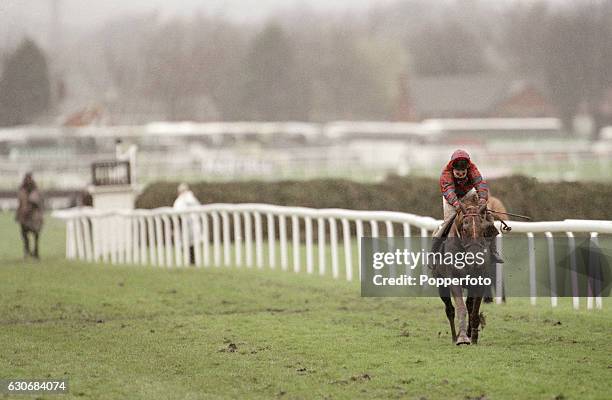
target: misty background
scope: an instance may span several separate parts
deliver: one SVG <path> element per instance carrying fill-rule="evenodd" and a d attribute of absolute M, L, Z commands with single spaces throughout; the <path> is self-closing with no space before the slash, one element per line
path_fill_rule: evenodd
<path fill-rule="evenodd" d="M 115 158 L 115 140 L 137 145 L 141 183 L 164 179 L 204 180 L 313 178 L 334 176 L 360 180 L 379 180 L 390 174 L 435 176 L 455 147 L 467 147 L 490 177 L 521 173 L 547 180 L 612 180 L 612 1 L 359 0 L 161 1 L 4 0 L 0 4 L 0 139 L 0 171 L 9 178 L 0 186 L 13 188 L 25 171 L 34 170 L 46 186 L 73 189 L 88 185 L 91 162 Z"/>
<path fill-rule="evenodd" d="M 402 100 L 411 90 L 411 83 L 425 77 L 444 77 L 464 75 L 497 75 L 534 83 L 570 131 L 572 118 L 582 113 L 594 119 L 593 135 L 610 122 L 612 75 L 612 3 L 608 1 L 549 2 L 539 1 L 332 1 L 183 1 L 170 3 L 161 1 L 86 2 L 65 0 L 31 1 L 8 0 L 0 4 L 0 54 L 3 60 L 3 93 L 10 93 L 9 64 L 26 40 L 41 51 L 48 70 L 49 101 L 19 116 L 3 117 L 4 125 L 59 122 L 84 109 L 95 108 L 112 124 L 140 123 L 159 120 L 177 121 L 286 120 L 315 121 L 348 120 L 419 120 L 418 110 L 402 110 Z M 46 90 L 45 74 L 32 75 L 29 84 Z M 6 110 L 11 99 L 2 101 Z"/>

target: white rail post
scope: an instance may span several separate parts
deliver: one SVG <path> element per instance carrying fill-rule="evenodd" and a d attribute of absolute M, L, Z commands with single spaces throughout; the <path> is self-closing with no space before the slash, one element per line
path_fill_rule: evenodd
<path fill-rule="evenodd" d="M 547 239 L 549 259 L 549 274 L 550 280 L 551 294 L 550 298 L 552 307 L 556 307 L 558 303 L 557 291 L 556 272 L 555 250 L 554 245 L 554 238 L 551 232 L 547 231 L 545 235 Z"/>
<path fill-rule="evenodd" d="M 252 222 L 250 213 L 246 210 L 243 214 L 245 223 L 244 229 L 245 247 L 245 252 L 246 264 L 248 268 L 253 268 L 253 254 L 252 231 Z"/>
<path fill-rule="evenodd" d="M 173 254 L 172 234 L 171 223 L 171 219 L 166 215 L 162 215 L 162 217 L 164 232 L 165 246 L 164 244 L 166 254 L 165 259 L 167 267 L 172 267 L 174 263 Z"/>
<path fill-rule="evenodd" d="M 127 264 L 133 264 L 133 254 L 132 250 L 133 244 L 133 238 L 132 217 L 133 216 L 129 215 L 125 217 L 125 223 L 123 227 L 125 234 L 125 248 L 123 249 L 125 253 L 125 259 Z"/>
<path fill-rule="evenodd" d="M 132 235 L 131 235 L 133 239 L 132 258 L 134 264 L 140 264 L 139 236 L 139 221 L 138 217 L 134 216 L 132 218 Z M 104 230 L 106 233 L 106 227 L 109 223 L 105 217 L 104 222 L 105 229 Z M 104 253 L 108 253 L 108 246 L 104 252 Z"/>
<path fill-rule="evenodd" d="M 363 225 L 363 223 L 361 219 L 357 219 L 356 222 L 357 248 L 358 246 L 358 261 L 359 273 L 360 283 L 362 279 L 362 243 L 361 243 L 364 236 Z"/>
<path fill-rule="evenodd" d="M 393 238 L 394 237 L 393 226 L 391 222 L 392 221 L 387 220 L 383 222 L 385 222 L 386 232 L 386 237 L 387 237 L 386 241 L 388 248 L 392 241 L 392 239 L 390 242 L 389 238 Z M 394 278 L 397 277 L 397 267 L 395 263 L 393 263 L 389 268 L 389 276 Z"/>
<path fill-rule="evenodd" d="M 256 255 L 256 263 L 258 268 L 262 270 L 264 262 L 263 241 L 263 237 L 262 218 L 260 213 L 257 211 L 254 212 L 255 228 L 255 233 Z"/>
<path fill-rule="evenodd" d="M 126 255 L 125 246 L 125 235 L 124 237 L 125 229 L 122 227 L 125 223 L 125 217 L 121 215 L 116 215 L 112 217 L 111 231 L 113 232 L 113 247 L 116 253 L 115 259 L 118 264 L 125 264 Z"/>
<path fill-rule="evenodd" d="M 99 262 L 101 255 L 100 229 L 99 221 L 97 216 L 92 216 L 91 222 L 92 224 L 92 230 L 93 252 L 93 258 L 94 262 Z M 130 252 L 130 246 L 125 250 Z"/>
<path fill-rule="evenodd" d="M 75 230 L 77 249 L 77 258 L 82 261 L 85 257 L 85 252 L 83 238 L 82 222 L 81 224 L 82 217 L 77 217 L 75 220 Z"/>
<path fill-rule="evenodd" d="M 268 253 L 270 268 L 274 269 L 276 266 L 276 256 L 275 233 L 275 221 L 273 213 L 267 213 L 267 225 L 268 241 L 269 255 Z"/>
<path fill-rule="evenodd" d="M 378 238 L 379 236 L 378 229 L 378 225 L 377 221 L 373 220 L 371 220 L 370 223 L 371 228 L 371 232 L 372 238 Z"/>
<path fill-rule="evenodd" d="M 75 244 L 74 241 L 74 223 L 72 218 L 67 220 L 66 227 L 66 255 L 67 259 L 71 260 L 75 258 L 74 251 Z"/>
<path fill-rule="evenodd" d="M 183 266 L 182 247 L 182 242 L 181 238 L 182 234 L 178 215 L 172 214 L 171 218 L 173 225 L 174 250 L 175 260 L 175 266 L 179 267 Z"/>
<path fill-rule="evenodd" d="M 287 254 L 286 219 L 284 215 L 279 215 L 279 231 L 281 251 L 281 264 L 282 270 L 287 270 L 288 266 Z"/>
<path fill-rule="evenodd" d="M 102 263 L 108 263 L 110 259 L 109 256 L 109 248 L 108 241 L 109 241 L 107 229 L 107 217 L 98 217 L 99 233 L 100 253 L 101 255 Z"/>
<path fill-rule="evenodd" d="M 167 266 L 164 258 L 164 247 L 163 238 L 162 223 L 160 215 L 155 215 L 154 219 L 155 223 L 156 241 L 157 258 L 158 262 L 158 266 Z"/>
<path fill-rule="evenodd" d="M 589 291 L 591 295 L 587 300 L 591 305 L 591 310 L 593 306 L 593 296 L 595 300 L 595 307 L 601 310 L 603 306 L 601 294 L 601 271 L 599 263 L 599 255 L 598 232 L 591 232 L 590 235 L 589 241 L 588 280 L 589 284 L 588 285 Z"/>
<path fill-rule="evenodd" d="M 313 238 L 312 221 L 312 217 L 305 217 L 305 230 L 306 252 L 306 268 L 308 274 L 312 274 L 314 270 L 313 259 Z"/>
<path fill-rule="evenodd" d="M 237 267 L 241 267 L 243 265 L 242 260 L 242 252 L 241 254 L 242 245 L 241 219 L 238 212 L 233 212 L 234 237 L 235 257 L 235 262 Z"/>
<path fill-rule="evenodd" d="M 121 214 L 123 215 L 118 216 L 114 229 L 118 238 L 118 262 L 121 264 L 126 264 L 129 256 L 127 248 L 127 241 L 129 234 L 130 234 L 126 225 L 129 225 L 129 216 Z"/>
<path fill-rule="evenodd" d="M 125 225 L 128 225 L 129 217 L 123 214 L 117 217 L 118 219 L 114 229 L 115 230 L 119 240 L 118 247 L 118 259 L 119 263 L 123 264 L 127 263 L 128 254 L 127 247 L 127 237 L 130 235 Z"/>
<path fill-rule="evenodd" d="M 330 227 L 330 241 L 331 247 L 332 269 L 332 275 L 335 279 L 339 277 L 338 256 L 338 250 L 337 227 L 335 218 L 332 217 L 328 218 Z"/>
<path fill-rule="evenodd" d="M 158 265 L 156 246 L 157 245 L 156 240 L 155 229 L 153 217 L 147 216 L 146 218 L 147 222 L 148 234 L 149 254 L 149 258 L 151 265 L 156 266 Z"/>
<path fill-rule="evenodd" d="M 580 301 L 578 281 L 577 268 L 575 238 L 572 232 L 566 232 L 566 236 L 568 237 L 568 252 L 570 263 L 570 274 L 572 290 L 572 301 L 574 309 L 578 310 Z"/>
<path fill-rule="evenodd" d="M 189 214 L 184 213 L 179 216 L 181 223 L 180 225 L 181 229 L 182 251 L 182 256 L 183 265 L 189 267 L 190 265 L 190 246 L 191 244 L 189 235 L 190 233 L 190 227 L 191 223 Z"/>
<path fill-rule="evenodd" d="M 219 214 L 216 212 L 212 212 L 211 216 L 213 224 L 213 261 L 216 267 L 221 267 L 221 240 L 220 225 Z"/>
<path fill-rule="evenodd" d="M 350 230 L 350 226 L 347 218 L 343 218 L 342 221 L 343 232 L 344 250 L 345 256 L 346 278 L 348 281 L 352 281 L 353 274 L 352 271 L 352 251 Z"/>
<path fill-rule="evenodd" d="M 210 238 L 208 216 L 206 213 L 200 215 L 202 226 L 202 233 L 203 255 L 203 259 L 205 268 L 210 266 Z"/>
<path fill-rule="evenodd" d="M 85 251 L 85 255 L 87 262 L 92 262 L 93 260 L 92 244 L 91 229 L 91 221 L 90 217 L 84 217 L 82 220 L 83 227 Z"/>
<path fill-rule="evenodd" d="M 141 257 L 140 262 L 143 266 L 147 264 L 147 249 L 146 226 L 146 220 L 143 216 L 139 218 L 140 224 L 140 241 Z"/>
<path fill-rule="evenodd" d="M 230 230 L 229 215 L 227 211 L 221 211 L 222 222 L 223 242 L 224 267 L 230 266 L 231 261 L 230 240 Z"/>
<path fill-rule="evenodd" d="M 425 228 L 421 228 L 421 242 L 422 250 L 424 251 L 428 251 L 428 230 Z M 430 276 L 426 263 L 422 263 L 422 274 Z"/>
<path fill-rule="evenodd" d="M 193 240 L 191 244 L 194 250 L 195 265 L 199 268 L 202 266 L 202 242 L 201 221 L 198 214 L 194 213 L 190 213 L 189 217 L 191 221 Z"/>
<path fill-rule="evenodd" d="M 504 288 L 503 281 L 503 264 L 499 263 L 496 263 L 496 284 L 495 282 L 496 288 L 496 294 L 495 298 L 496 304 L 502 304 L 503 298 L 503 292 Z M 502 239 L 503 235 L 501 232 L 494 240 L 496 239 L 498 252 L 501 252 L 503 249 L 503 241 Z"/>
<path fill-rule="evenodd" d="M 528 243 L 529 267 L 530 296 L 530 301 L 532 305 L 536 305 L 537 297 L 536 271 L 535 248 L 535 242 L 534 235 L 531 231 L 527 233 Z"/>
<path fill-rule="evenodd" d="M 411 251 L 411 236 L 410 225 L 407 223 L 403 223 L 403 225 L 404 247 L 409 251 Z M 406 269 L 406 273 L 408 276 L 412 276 L 412 269 L 407 264 Z"/>
<path fill-rule="evenodd" d="M 107 235 L 109 235 L 110 241 L 110 256 L 111 264 L 117 264 L 118 259 L 117 254 L 118 256 L 118 244 L 117 235 L 114 234 L 114 228 L 116 224 L 116 216 L 111 216 L 107 218 Z"/>
<path fill-rule="evenodd" d="M 318 238 L 318 248 L 319 270 L 319 275 L 324 275 L 326 271 L 326 257 L 325 240 L 326 242 L 325 235 L 325 218 L 317 218 Z"/>
<path fill-rule="evenodd" d="M 293 264 L 293 268 L 295 273 L 299 272 L 301 268 L 300 261 L 300 240 L 299 229 L 300 229 L 298 216 L 294 215 L 291 217 L 292 225 L 292 230 Z"/>

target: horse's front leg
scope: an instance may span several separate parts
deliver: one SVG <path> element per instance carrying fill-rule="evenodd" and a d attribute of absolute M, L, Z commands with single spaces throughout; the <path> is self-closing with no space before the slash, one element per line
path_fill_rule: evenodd
<path fill-rule="evenodd" d="M 445 287 L 440 287 L 439 290 L 440 296 L 445 305 L 445 310 L 448 321 L 450 326 L 452 338 L 452 343 L 455 343 L 457 338 L 454 319 L 455 319 L 455 309 L 452 302 L 449 289 Z"/>
<path fill-rule="evenodd" d="M 471 337 L 472 343 L 477 344 L 478 341 L 480 321 L 480 316 L 479 309 L 481 304 L 482 298 L 482 292 L 481 288 L 476 290 L 480 292 L 475 294 L 472 311 L 470 313 Z"/>
<path fill-rule="evenodd" d="M 34 238 L 34 249 L 32 254 L 34 258 L 39 259 L 39 232 L 33 232 Z"/>
<path fill-rule="evenodd" d="M 462 289 L 461 286 L 451 286 L 450 288 L 453 298 L 455 302 L 456 310 L 458 317 L 459 326 L 458 327 L 458 334 L 456 344 L 458 345 L 471 343 L 470 337 L 467 336 L 466 322 L 467 310 L 466 306 L 463 299 Z"/>
<path fill-rule="evenodd" d="M 21 233 L 23 245 L 24 254 L 24 258 L 26 258 L 30 256 L 31 255 L 30 250 L 29 238 L 27 229 L 22 225 L 21 228 Z"/>
<path fill-rule="evenodd" d="M 465 301 L 467 310 L 468 317 L 467 336 L 470 337 L 471 335 L 471 318 L 469 318 L 472 312 L 473 302 L 473 298 L 468 289 L 468 295 Z"/>

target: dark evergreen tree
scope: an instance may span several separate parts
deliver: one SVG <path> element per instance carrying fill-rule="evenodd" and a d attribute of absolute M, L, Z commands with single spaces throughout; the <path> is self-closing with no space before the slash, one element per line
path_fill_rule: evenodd
<path fill-rule="evenodd" d="M 0 125 L 16 125 L 30 123 L 42 114 L 51 108 L 51 87 L 46 57 L 41 49 L 31 39 L 25 39 L 14 52 L 7 57 L 3 66 L 0 82 Z"/>
<path fill-rule="evenodd" d="M 295 63 L 294 49 L 291 42 L 279 24 L 271 22 L 254 38 L 245 63 L 243 105 L 246 117 L 253 120 L 306 120 L 308 107 L 303 106 L 309 102 L 303 96 L 305 87 L 299 77 Z"/>

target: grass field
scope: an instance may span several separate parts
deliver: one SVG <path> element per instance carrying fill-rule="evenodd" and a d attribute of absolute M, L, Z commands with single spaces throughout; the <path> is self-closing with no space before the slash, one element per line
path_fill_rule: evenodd
<path fill-rule="evenodd" d="M 451 345 L 442 304 L 439 299 L 359 298 L 359 283 L 286 272 L 228 268 L 192 269 L 164 269 L 148 267 L 95 265 L 64 261 L 63 226 L 49 218 L 42 240 L 42 262 L 23 262 L 16 225 L 6 213 L 0 217 L 0 378 L 69 378 L 70 395 L 50 395 L 45 398 L 144 399 L 257 398 L 317 399 L 354 398 L 460 399 L 608 399 L 612 397 L 612 311 L 606 298 L 603 311 L 573 311 L 567 298 L 554 310 L 544 300 L 536 308 L 517 298 L 502 306 L 484 306 L 488 321 L 478 346 L 455 347 Z"/>

